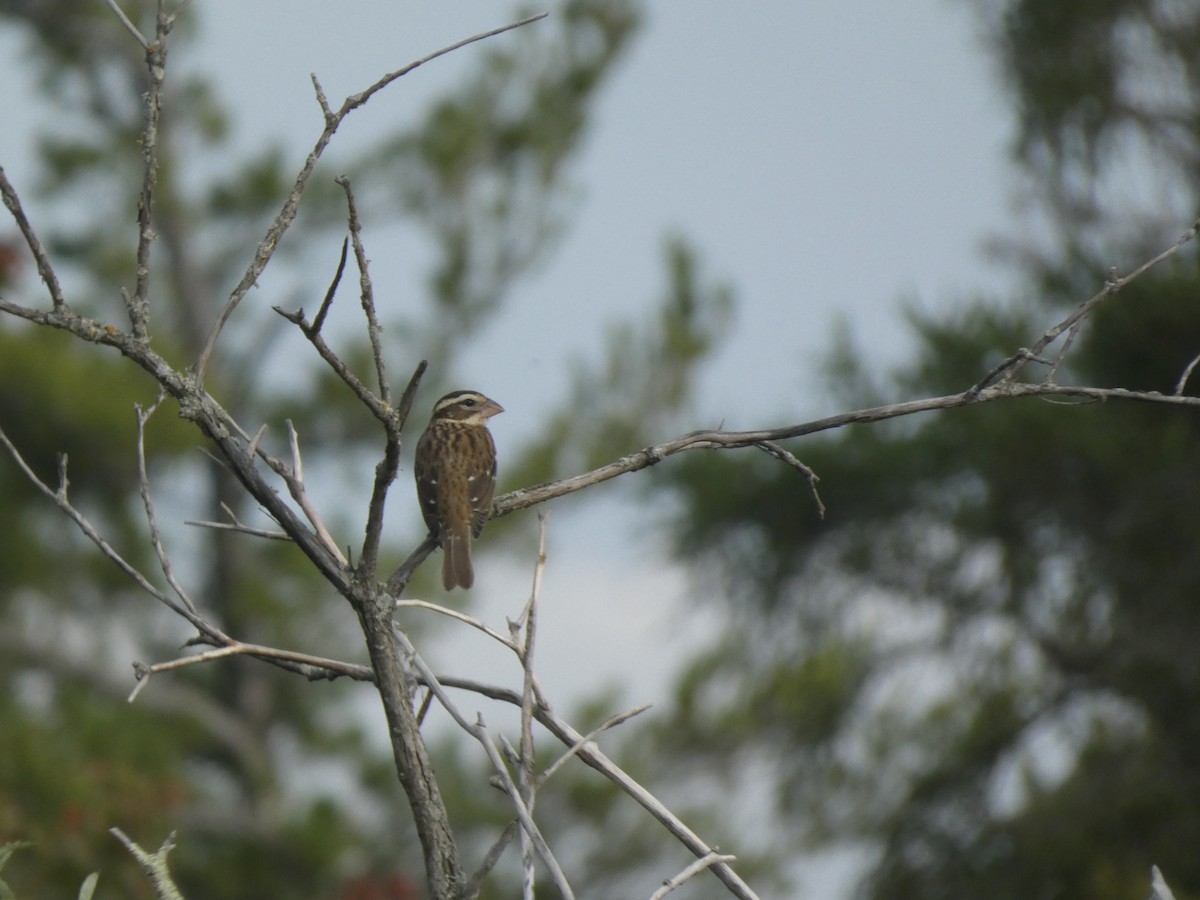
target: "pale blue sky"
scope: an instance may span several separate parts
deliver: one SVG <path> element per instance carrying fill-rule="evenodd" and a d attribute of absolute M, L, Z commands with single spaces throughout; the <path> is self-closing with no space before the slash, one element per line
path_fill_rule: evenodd
<path fill-rule="evenodd" d="M 980 240 L 1006 223 L 1006 171 L 1003 157 L 1008 121 L 966 2 L 922 0 L 893 4 L 824 0 L 742 4 L 711 2 L 650 4 L 647 26 L 602 97 L 576 176 L 584 194 L 572 230 L 543 273 L 520 287 L 494 335 L 464 361 L 467 374 L 506 402 L 511 414 L 496 426 L 523 432 L 558 398 L 556 372 L 563 356 L 598 352 L 602 322 L 642 310 L 661 285 L 660 242 L 669 231 L 680 230 L 702 249 L 709 272 L 733 283 L 739 300 L 735 332 L 706 383 L 704 410 L 736 427 L 821 409 L 820 398 L 806 396 L 811 359 L 824 351 L 833 317 L 843 315 L 869 348 L 892 362 L 909 346 L 897 326 L 897 299 L 939 304 L 998 277 L 981 270 Z M 495 2 L 421 3 L 331 4 L 317 0 L 215 0 L 197 3 L 204 23 L 203 65 L 216 69 L 224 93 L 238 108 L 237 126 L 247 138 L 284 136 L 298 165 L 320 126 L 308 76 L 314 71 L 335 100 L 435 48 L 510 20 Z M 333 153 L 417 115 L 421 102 L 471 65 L 472 47 L 413 72 L 348 120 Z M 423 262 L 371 245 L 375 280 L 401 297 L 418 287 Z M 536 357 L 499 364 L 487 348 L 523 332 L 546 336 Z"/>

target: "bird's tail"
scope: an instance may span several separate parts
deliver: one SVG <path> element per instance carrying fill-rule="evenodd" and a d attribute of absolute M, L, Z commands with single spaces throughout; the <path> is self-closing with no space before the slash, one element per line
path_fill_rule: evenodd
<path fill-rule="evenodd" d="M 468 590 L 473 585 L 473 570 L 470 553 L 471 545 L 471 536 L 468 528 L 463 528 L 461 533 L 447 535 L 443 542 L 443 586 L 448 591 L 458 586 Z"/>

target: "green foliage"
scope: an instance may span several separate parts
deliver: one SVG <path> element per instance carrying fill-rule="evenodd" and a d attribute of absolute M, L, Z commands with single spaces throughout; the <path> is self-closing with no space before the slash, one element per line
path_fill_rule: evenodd
<path fill-rule="evenodd" d="M 1200 878 L 1188 845 L 1166 839 L 1200 827 L 1200 780 L 1187 764 L 1200 722 L 1188 712 L 1200 690 L 1193 605 L 1200 583 L 1194 552 L 1200 485 L 1194 470 L 1200 429 L 1193 414 L 1133 405 L 1080 406 L 1026 401 L 991 404 L 933 417 L 810 440 L 798 452 L 820 474 L 827 521 L 803 514 L 805 483 L 789 470 L 733 455 L 696 456 L 672 470 L 686 499 L 676 528 L 681 552 L 718 570 L 737 605 L 719 648 L 693 665 L 681 691 L 671 731 L 673 752 L 695 755 L 765 749 L 781 766 L 780 807 L 809 838 L 874 837 L 885 849 L 869 888 L 878 897 L 1018 896 L 1051 882 L 1072 886 L 1062 896 L 1142 896 L 1149 864 L 1159 863 L 1184 887 Z M 1200 317 L 1182 300 L 1178 269 L 1101 309 L 1075 350 L 1073 370 L 1088 382 L 1167 390 L 1200 345 Z M 973 326 L 919 322 L 920 362 L 896 378 L 910 397 L 963 388 L 989 367 L 988 358 L 1020 343 L 986 314 Z M 1041 781 L 1015 812 L 1001 816 L 992 809 L 1008 768 L 1030 757 L 1030 736 L 1050 726 L 1066 733 L 1050 756 L 1079 757 L 1064 782 Z M 1089 703 L 1088 730 L 1070 726 L 1082 697 Z M 1136 716 L 1113 720 L 1102 699 L 1116 699 Z M 1150 832 L 1133 811 L 1145 803 L 1160 817 Z M 1052 842 L 1053 834 L 1082 830 L 1088 842 Z M 1107 729 L 1119 748 L 1101 753 L 1096 742 Z M 1141 760 L 1115 774 L 1103 759 Z M 769 625 L 757 624 L 746 603 L 763 610 Z M 1167 791 L 1172 803 L 1152 802 Z"/>
<path fill-rule="evenodd" d="M 797 473 L 757 456 L 695 453 L 668 471 L 679 509 L 674 530 L 680 555 L 726 587 L 728 623 L 718 643 L 688 669 L 659 741 L 686 784 L 692 760 L 769 758 L 780 822 L 794 841 L 853 842 L 878 851 L 861 885 L 863 896 L 882 898 L 1003 897 L 1142 898 L 1151 864 L 1161 865 L 1181 898 L 1199 891 L 1200 771 L 1194 749 L 1200 739 L 1196 617 L 1200 426 L 1193 411 L 1141 405 L 1029 401 L 997 403 L 813 437 L 791 449 L 818 473 L 828 516 L 818 522 Z M 1109 265 L 1139 263 L 1187 225 L 1159 207 L 1126 208 L 1117 222 L 1101 218 L 1104 174 L 1125 163 L 1131 134 L 1173 136 L 1153 149 L 1181 169 L 1163 168 L 1182 207 L 1196 200 L 1194 161 L 1200 141 L 1194 89 L 1200 29 L 1195 12 L 1116 0 L 1050 4 L 1015 0 L 985 8 L 989 37 L 1015 94 L 1021 130 L 1017 156 L 1061 230 L 1058 244 L 1021 247 L 1029 282 L 1022 302 L 970 301 L 948 314 L 909 316 L 920 343 L 912 362 L 881 379 L 843 337 L 829 360 L 830 389 L 847 408 L 961 391 L 1101 287 Z M 1200 270 L 1191 249 L 1104 302 L 1074 338 L 1056 381 L 1169 392 L 1200 351 Z M 1164 55 L 1129 51 L 1154 46 Z"/>

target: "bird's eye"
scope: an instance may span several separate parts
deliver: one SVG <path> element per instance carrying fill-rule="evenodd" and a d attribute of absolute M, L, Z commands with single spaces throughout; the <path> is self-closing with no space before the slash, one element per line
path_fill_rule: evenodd
<path fill-rule="evenodd" d="M 477 400 L 473 398 L 466 398 L 462 401 L 465 406 L 469 407 L 473 407 L 477 405 Z"/>

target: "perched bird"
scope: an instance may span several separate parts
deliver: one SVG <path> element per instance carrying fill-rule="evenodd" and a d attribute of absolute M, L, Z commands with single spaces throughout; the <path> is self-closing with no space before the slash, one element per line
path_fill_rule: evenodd
<path fill-rule="evenodd" d="M 449 393 L 435 403 L 429 424 L 417 443 L 414 467 L 418 499 L 425 522 L 443 549 L 443 585 L 447 591 L 456 587 L 471 588 L 474 578 L 470 553 L 472 539 L 478 536 L 491 511 L 497 467 L 494 442 L 487 428 L 487 419 L 504 411 L 498 403 L 475 391 L 463 390 Z"/>

